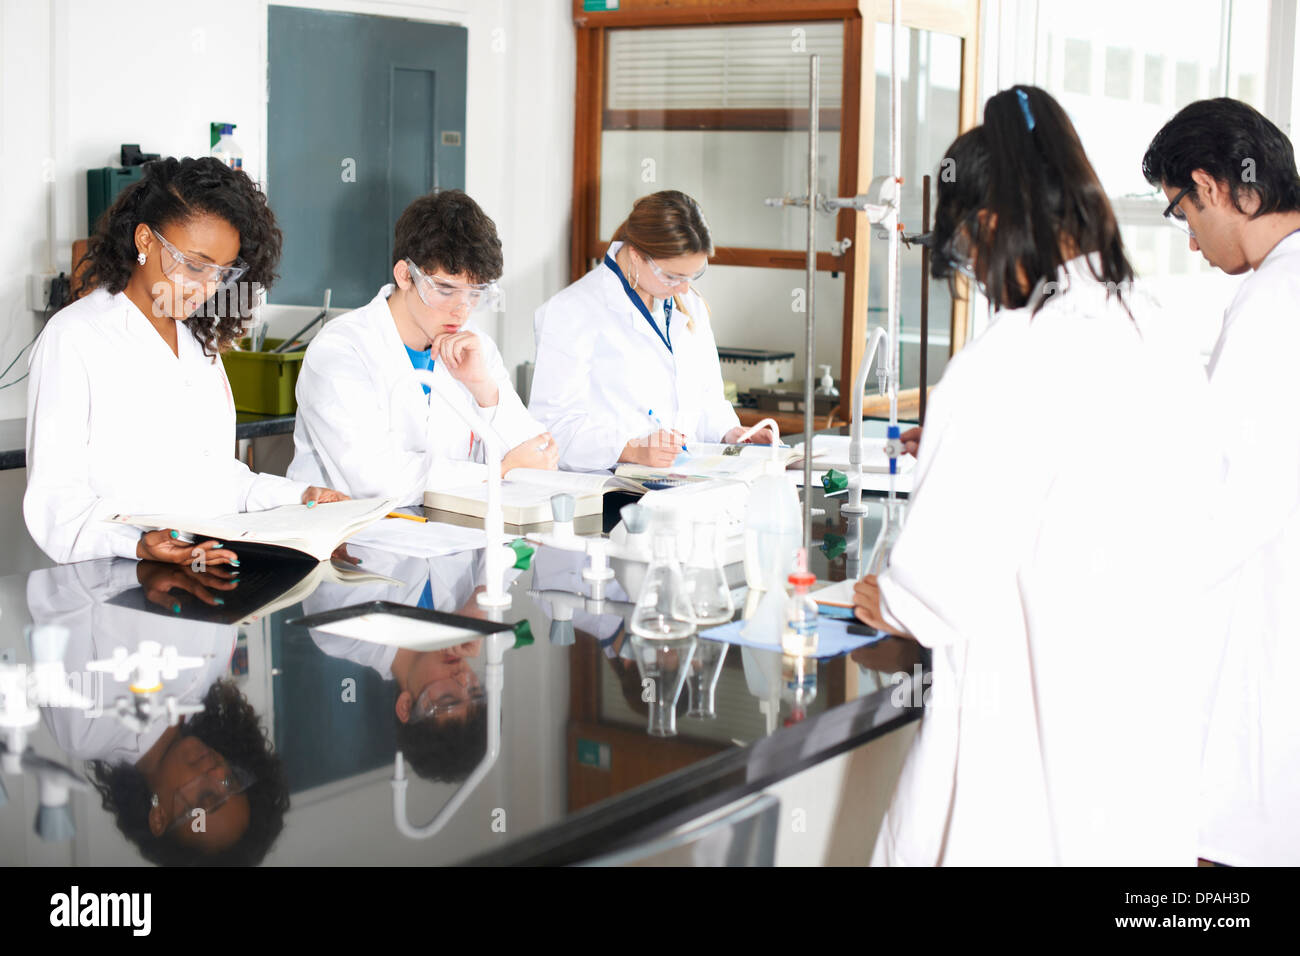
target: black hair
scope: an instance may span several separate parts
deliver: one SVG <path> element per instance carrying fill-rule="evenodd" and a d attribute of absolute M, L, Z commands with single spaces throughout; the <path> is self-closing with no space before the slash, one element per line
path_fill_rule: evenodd
<path fill-rule="evenodd" d="M 984 122 L 958 137 L 947 151 L 939 174 L 933 244 L 932 275 L 951 282 L 965 260 L 972 257 L 975 274 L 996 308 L 1023 308 L 1041 279 L 1053 281 L 1067 260 L 1061 249 L 1064 243 L 1073 255 L 1089 254 L 1089 270 L 1118 297 L 1122 286 L 1132 281 L 1134 272 L 1126 257 L 1113 210 L 1068 116 L 1054 98 L 1038 87 L 1016 86 L 992 96 L 985 105 Z M 1045 296 L 1034 305 L 1035 313 L 1046 300 Z"/>
<path fill-rule="evenodd" d="M 466 273 L 476 284 L 496 281 L 503 273 L 502 247 L 494 222 L 473 199 L 460 189 L 438 190 L 415 200 L 401 214 L 395 228 L 393 264 L 409 258 L 424 272 L 443 270 L 452 275 Z"/>
<path fill-rule="evenodd" d="M 131 763 L 111 764 L 97 760 L 88 762 L 93 784 L 101 796 L 104 808 L 114 814 L 119 830 L 138 848 L 147 861 L 164 866 L 246 866 L 260 863 L 282 830 L 284 815 L 290 805 L 287 777 L 257 714 L 232 681 L 222 679 L 211 685 L 203 701 L 204 710 L 180 725 L 181 736 L 195 736 L 234 765 L 250 772 L 256 780 L 244 793 L 249 803 L 250 817 L 248 829 L 234 845 L 215 853 L 206 853 L 200 848 L 183 844 L 167 835 L 154 836 L 148 822 L 152 792 L 144 774 Z"/>
<path fill-rule="evenodd" d="M 137 264 L 136 229 L 141 223 L 164 232 L 169 225 L 185 223 L 207 214 L 228 222 L 240 235 L 239 255 L 249 269 L 233 287 L 222 288 L 184 322 L 210 357 L 230 348 L 241 335 L 255 303 L 254 284 L 268 290 L 274 282 L 283 239 L 262 190 L 241 170 L 233 170 L 214 157 L 176 159 L 169 157 L 144 164 L 142 179 L 124 189 L 99 221 L 82 260 L 86 268 L 79 281 L 79 292 L 102 288 L 113 294 L 124 291 Z"/>
<path fill-rule="evenodd" d="M 1240 198 L 1242 189 L 1255 192 L 1260 204 L 1251 219 L 1270 213 L 1300 211 L 1300 180 L 1293 145 L 1275 124 L 1246 103 L 1224 97 L 1193 102 L 1178 112 L 1153 138 L 1142 161 L 1142 173 L 1149 183 L 1179 191 L 1192 186 L 1191 198 L 1198 209 L 1202 206 L 1196 196 L 1192 172 L 1201 169 L 1218 182 L 1227 184 L 1236 210 L 1245 213 Z"/>
<path fill-rule="evenodd" d="M 409 766 L 421 778 L 444 782 L 458 782 L 466 778 L 486 754 L 487 708 L 484 700 L 469 702 L 464 719 L 396 721 L 397 746 Z M 401 689 L 397 684 L 396 695 L 400 697 Z"/>

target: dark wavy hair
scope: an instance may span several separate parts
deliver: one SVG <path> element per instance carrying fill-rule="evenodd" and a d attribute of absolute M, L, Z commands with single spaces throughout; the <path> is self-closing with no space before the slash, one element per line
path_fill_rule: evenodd
<path fill-rule="evenodd" d="M 1052 96 L 1036 86 L 1016 86 L 993 95 L 985 105 L 984 122 L 958 137 L 947 150 L 938 184 L 933 243 L 932 276 L 952 282 L 963 261 L 973 255 L 974 272 L 996 308 L 1024 308 L 1041 279 L 1054 280 L 1066 260 L 1061 250 L 1063 239 L 1074 245 L 1077 254 L 1089 254 L 1089 267 L 1097 281 L 1108 283 L 1110 293 L 1122 298 L 1121 288 L 1135 277 L 1124 251 L 1117 222 L 1104 190 L 1066 113 Z M 1043 296 L 1035 305 L 1035 313 L 1048 299 Z M 1028 284 L 1022 284 L 1019 272 L 1023 269 Z"/>
<path fill-rule="evenodd" d="M 409 258 L 423 271 L 444 270 L 453 275 L 465 273 L 476 283 L 493 282 L 501 277 L 503 270 L 502 245 L 494 222 L 474 200 L 460 189 L 438 190 L 414 200 L 403 212 L 396 223 L 393 252 L 393 265 Z"/>
<path fill-rule="evenodd" d="M 1273 213 L 1300 210 L 1300 181 L 1294 147 L 1278 127 L 1248 104 L 1229 98 L 1217 98 L 1190 103 L 1165 124 L 1152 140 L 1141 164 L 1144 177 L 1154 186 L 1166 185 L 1177 191 L 1192 187 L 1190 197 L 1198 209 L 1203 207 L 1195 193 L 1192 172 L 1200 168 L 1218 182 L 1227 183 L 1234 208 L 1244 213 L 1239 196 L 1244 189 L 1255 192 L 1261 204 L 1251 218 Z"/>
<path fill-rule="evenodd" d="M 485 701 L 470 704 L 464 720 L 425 720 L 406 722 L 396 721 L 397 746 L 409 766 L 420 778 L 451 783 L 465 779 L 486 754 L 487 708 Z M 400 685 L 395 684 L 395 698 L 401 694 Z"/>
<path fill-rule="evenodd" d="M 146 860 L 160 866 L 246 866 L 260 863 L 282 830 L 284 813 L 289 809 L 288 779 L 257 714 L 232 681 L 222 680 L 211 685 L 203 701 L 204 710 L 181 725 L 181 736 L 195 736 L 230 762 L 250 772 L 256 780 L 245 793 L 250 805 L 249 828 L 236 844 L 212 855 L 164 836 L 155 836 L 149 828 L 151 789 L 142 772 L 130 763 L 112 765 L 98 760 L 87 763 L 94 785 L 102 799 L 104 808 L 114 814 L 119 829 L 140 851 Z"/>
<path fill-rule="evenodd" d="M 222 288 L 184 322 L 207 354 L 213 357 L 231 347 L 240 336 L 255 304 L 254 287 L 269 289 L 275 280 L 283 239 L 262 190 L 241 170 L 231 169 L 214 157 L 176 159 L 171 157 L 145 163 L 142 179 L 126 188 L 98 222 L 82 261 L 87 266 L 80 280 L 79 293 L 101 288 L 115 294 L 124 290 L 137 264 L 136 229 L 141 223 L 164 232 L 169 225 L 186 223 L 204 215 L 216 216 L 230 224 L 240 235 L 239 257 L 248 265 L 248 271 L 238 282 L 238 288 Z"/>

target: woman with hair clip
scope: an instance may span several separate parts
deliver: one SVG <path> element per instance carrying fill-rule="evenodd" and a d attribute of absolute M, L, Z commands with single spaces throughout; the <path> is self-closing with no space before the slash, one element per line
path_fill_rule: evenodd
<path fill-rule="evenodd" d="M 1155 306 L 1137 293 L 1112 209 L 1071 123 L 1058 103 L 1038 87 L 1014 87 L 989 99 L 982 124 L 961 135 L 947 151 L 957 175 L 939 180 L 933 276 L 965 274 L 982 287 L 996 314 L 987 330 L 952 360 L 930 401 L 909 513 L 885 573 L 859 581 L 854 606 L 860 620 L 931 649 L 925 712 L 876 844 L 874 862 L 894 864 L 1196 865 L 1194 801 L 1200 720 L 1194 672 L 1201 645 L 1194 613 L 1202 542 L 1196 517 L 1209 499 L 1215 464 L 1201 435 L 1207 386 L 1197 358 L 1162 340 Z"/>
<path fill-rule="evenodd" d="M 35 542 L 57 563 L 116 556 L 189 564 L 201 549 L 206 564 L 238 564 L 237 553 L 215 541 L 183 543 L 175 530 L 146 532 L 107 520 L 116 514 L 172 512 L 211 515 L 341 499 L 339 493 L 278 477 L 253 473 L 235 457 L 235 406 L 220 356 L 241 334 L 259 288 L 271 286 L 282 239 L 262 192 L 246 175 L 208 157 L 160 160 L 145 165 L 142 180 L 125 189 L 102 219 L 89 245 L 81 288 L 89 293 L 52 317 L 32 353 L 28 391 L 26 524 Z"/>
<path fill-rule="evenodd" d="M 708 226 L 696 201 L 679 191 L 663 191 L 638 199 L 598 267 L 544 303 L 534 316 L 537 353 L 529 410 L 548 427 L 559 447 L 561 468 L 598 471 L 628 461 L 659 468 L 670 465 L 686 441 L 735 442 L 744 430 L 724 394 L 718 357 L 705 300 L 691 287 L 704 273 L 713 248 Z M 754 440 L 771 441 L 777 437 L 763 431 Z"/>

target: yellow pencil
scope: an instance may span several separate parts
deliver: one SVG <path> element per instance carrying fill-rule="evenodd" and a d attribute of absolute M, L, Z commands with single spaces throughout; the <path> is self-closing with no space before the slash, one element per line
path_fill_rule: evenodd
<path fill-rule="evenodd" d="M 389 518 L 400 518 L 420 522 L 427 522 L 426 518 L 409 514 L 396 512 L 390 512 L 385 516 Z"/>

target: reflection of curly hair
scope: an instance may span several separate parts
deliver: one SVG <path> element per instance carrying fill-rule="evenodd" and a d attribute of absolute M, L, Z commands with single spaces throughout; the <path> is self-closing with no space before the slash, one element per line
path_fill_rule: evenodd
<path fill-rule="evenodd" d="M 230 348 L 240 336 L 256 299 L 250 291 L 258 285 L 268 290 L 275 279 L 283 239 L 263 193 L 244 171 L 231 169 L 213 157 L 175 159 L 170 157 L 145 164 L 142 179 L 124 189 L 97 225 L 82 261 L 88 264 L 78 289 L 86 292 L 101 287 L 114 294 L 124 290 L 136 266 L 135 230 L 141 223 L 165 232 L 168 225 L 185 223 L 208 214 L 226 221 L 240 234 L 240 258 L 249 266 L 237 289 L 221 289 L 184 322 L 210 357 Z"/>
<path fill-rule="evenodd" d="M 197 737 L 232 763 L 250 772 L 256 781 L 245 793 L 251 811 L 248 829 L 236 844 L 212 855 L 168 838 L 154 836 L 148 825 L 151 789 L 143 774 L 132 763 L 110 765 L 102 761 L 91 761 L 88 765 L 105 808 L 114 814 L 120 830 L 152 864 L 168 866 L 199 865 L 256 865 L 263 859 L 283 827 L 283 817 L 289 806 L 288 780 L 256 713 L 233 682 L 221 679 L 210 687 L 203 701 L 204 710 L 181 725 L 180 735 Z"/>
<path fill-rule="evenodd" d="M 432 719 L 403 723 L 399 720 L 396 724 L 397 747 L 402 753 L 406 762 L 416 774 L 425 779 L 451 783 L 465 779 L 481 760 L 486 752 L 487 712 L 486 702 L 470 703 L 465 719 L 437 721 Z M 397 694 L 402 693 L 399 685 Z"/>

